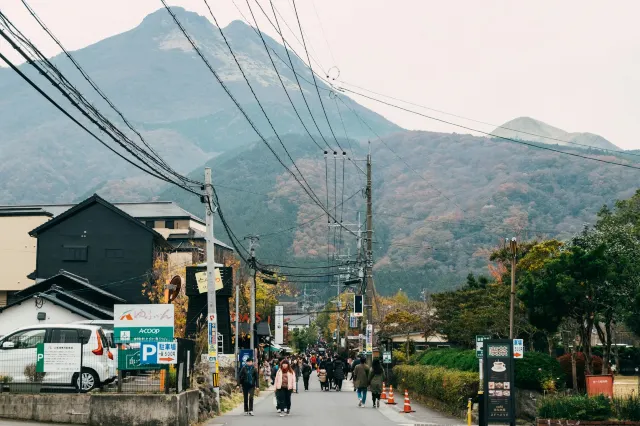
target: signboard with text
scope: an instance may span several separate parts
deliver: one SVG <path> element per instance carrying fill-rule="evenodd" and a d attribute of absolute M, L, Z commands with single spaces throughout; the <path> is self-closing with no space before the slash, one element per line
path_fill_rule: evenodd
<path fill-rule="evenodd" d="M 483 341 L 491 338 L 491 336 L 483 335 L 476 335 L 476 356 L 479 360 L 483 358 Z"/>
<path fill-rule="evenodd" d="M 279 345 L 284 344 L 284 311 L 283 313 L 284 307 L 281 305 L 277 305 L 275 308 L 275 343 Z"/>
<path fill-rule="evenodd" d="M 37 357 L 36 360 L 36 371 L 42 373 L 72 373 L 81 371 L 81 351 L 82 345 L 79 343 L 39 343 L 36 348 Z"/>
<path fill-rule="evenodd" d="M 156 365 L 160 365 L 177 364 L 177 341 L 171 342 L 140 342 L 140 364 L 143 365 L 147 364 Z"/>
<path fill-rule="evenodd" d="M 515 398 L 514 377 L 513 340 L 483 340 L 484 382 L 485 396 L 484 400 L 485 408 L 485 424 L 494 423 L 515 423 Z"/>
<path fill-rule="evenodd" d="M 208 336 L 207 340 L 208 344 L 208 363 L 217 363 L 218 346 L 217 337 L 217 327 L 216 314 L 208 314 Z"/>
<path fill-rule="evenodd" d="M 392 362 L 392 353 L 388 351 L 384 351 L 386 352 L 383 352 L 383 364 L 391 364 Z"/>
<path fill-rule="evenodd" d="M 196 282 L 197 282 L 198 290 L 200 294 L 208 292 L 208 279 L 206 271 L 202 271 L 195 274 Z M 215 268 L 214 279 L 216 292 L 224 287 L 221 276 L 220 270 L 219 268 Z"/>
<path fill-rule="evenodd" d="M 128 370 L 153 370 L 162 368 L 156 365 L 141 364 L 140 343 L 137 344 L 127 345 L 127 347 L 122 347 L 125 345 L 118 345 L 118 369 L 123 371 Z"/>
<path fill-rule="evenodd" d="M 523 339 L 513 339 L 513 354 L 514 359 L 522 359 L 524 356 L 524 343 Z"/>
<path fill-rule="evenodd" d="M 373 353 L 373 325 L 371 324 L 367 324 L 366 329 L 366 342 L 365 351 L 368 355 Z"/>
<path fill-rule="evenodd" d="M 148 341 L 173 341 L 174 327 L 174 304 L 163 304 L 117 305 L 114 306 L 114 335 L 115 343 L 124 343 Z"/>

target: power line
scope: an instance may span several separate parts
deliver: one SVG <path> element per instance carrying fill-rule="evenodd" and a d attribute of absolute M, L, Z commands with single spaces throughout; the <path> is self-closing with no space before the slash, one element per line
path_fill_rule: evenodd
<path fill-rule="evenodd" d="M 344 150 L 340 145 L 336 137 L 327 114 L 318 86 L 309 55 L 309 54 L 305 40 L 303 31 L 300 19 L 298 13 L 295 0 L 292 0 L 293 7 L 301 34 L 301 36 L 305 52 L 306 52 L 308 63 L 312 76 L 316 90 L 323 112 L 331 133 L 338 146 L 343 152 Z"/>
<path fill-rule="evenodd" d="M 451 113 L 438 109 L 422 105 L 395 97 L 377 92 L 345 81 L 340 81 L 340 83 L 349 85 L 364 91 L 371 93 L 421 108 L 458 118 L 486 125 L 532 136 L 538 137 L 563 143 L 579 146 L 591 149 L 601 150 L 605 152 L 611 152 L 634 156 L 640 156 L 640 154 L 622 150 L 608 149 L 561 139 L 550 136 L 547 136 L 521 130 L 511 128 L 503 125 L 499 125 Z"/>
<path fill-rule="evenodd" d="M 466 126 L 449 121 L 434 117 L 379 99 L 355 91 L 347 88 L 344 88 L 343 90 L 392 107 L 401 110 L 439 122 L 457 127 L 470 131 L 481 133 L 491 137 L 535 148 L 554 152 L 584 159 L 618 166 L 640 170 L 640 167 L 635 166 L 628 164 L 620 163 L 602 159 L 590 157 L 574 153 L 563 151 L 553 148 L 511 138 L 497 135 L 491 133 Z"/>

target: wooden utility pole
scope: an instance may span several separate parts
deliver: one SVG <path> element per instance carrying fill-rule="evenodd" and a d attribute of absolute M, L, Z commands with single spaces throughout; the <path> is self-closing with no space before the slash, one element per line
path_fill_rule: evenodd
<path fill-rule="evenodd" d="M 509 333 L 510 339 L 514 339 L 514 318 L 515 304 L 516 282 L 516 266 L 517 246 L 517 242 L 515 237 L 513 237 L 510 242 L 511 264 L 511 282 L 510 305 L 510 312 Z"/>
<path fill-rule="evenodd" d="M 373 235 L 372 222 L 372 167 L 371 154 L 369 150 L 367 157 L 367 185 L 366 189 L 367 207 L 366 227 L 367 241 L 367 247 L 365 263 L 365 277 L 366 281 L 365 288 L 365 303 L 367 323 L 367 327 L 373 327 L 373 306 L 374 290 L 372 268 L 373 268 L 372 239 Z M 367 362 L 370 366 L 372 362 L 372 351 L 367 351 Z M 373 346 L 375 330 L 371 329 L 371 346 Z"/>

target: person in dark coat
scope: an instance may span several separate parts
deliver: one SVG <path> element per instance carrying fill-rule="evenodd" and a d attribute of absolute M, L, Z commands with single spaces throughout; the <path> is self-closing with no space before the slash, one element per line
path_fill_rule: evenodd
<path fill-rule="evenodd" d="M 309 391 L 309 381 L 312 370 L 311 366 L 308 364 L 306 360 L 304 360 L 301 372 L 302 372 L 303 382 L 305 391 Z"/>
<path fill-rule="evenodd" d="M 245 415 L 253 416 L 253 412 L 254 394 L 255 388 L 259 386 L 259 376 L 258 369 L 253 364 L 253 358 L 248 358 L 245 365 L 240 372 L 238 382 L 238 388 L 242 387 L 244 403 L 244 411 Z"/>
<path fill-rule="evenodd" d="M 344 374 L 345 367 L 345 363 L 340 358 L 336 358 L 334 362 L 334 377 L 335 387 L 338 392 L 341 391 L 342 383 L 345 377 L 345 372 Z"/>
<path fill-rule="evenodd" d="M 273 386 L 275 382 L 275 378 L 278 370 L 278 365 L 277 360 L 274 360 L 273 365 L 271 369 L 271 380 Z"/>
<path fill-rule="evenodd" d="M 380 398 L 383 388 L 383 383 L 385 380 L 385 374 L 379 359 L 374 359 L 372 364 L 372 368 L 369 374 L 369 388 L 372 394 L 373 408 L 379 408 L 379 404 Z"/>
<path fill-rule="evenodd" d="M 329 389 L 332 389 L 334 385 L 334 373 L 335 369 L 333 359 L 329 358 L 325 365 L 325 369 L 327 373 L 327 377 Z"/>

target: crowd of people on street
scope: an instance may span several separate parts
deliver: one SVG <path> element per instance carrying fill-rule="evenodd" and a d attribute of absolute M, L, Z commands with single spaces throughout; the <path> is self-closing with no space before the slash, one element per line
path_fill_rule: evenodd
<path fill-rule="evenodd" d="M 291 414 L 292 393 L 299 393 L 299 381 L 302 376 L 304 392 L 309 391 L 309 383 L 312 372 L 316 371 L 321 391 L 326 392 L 333 390 L 341 393 L 344 380 L 352 380 L 354 389 L 357 394 L 359 407 L 364 407 L 366 403 L 368 390 L 372 395 L 373 408 L 379 407 L 383 384 L 386 379 L 380 360 L 374 359 L 371 366 L 367 365 L 365 356 L 361 355 L 353 359 L 326 352 L 322 355 L 311 352 L 305 354 L 279 357 L 270 361 L 265 359 L 261 366 L 255 366 L 252 358 L 247 359 L 245 364 L 238 374 L 238 389 L 242 389 L 244 400 L 244 413 L 248 416 L 254 416 L 253 407 L 255 388 L 259 386 L 260 368 L 264 382 L 271 384 L 275 389 L 274 403 L 278 414 L 282 417 Z"/>

